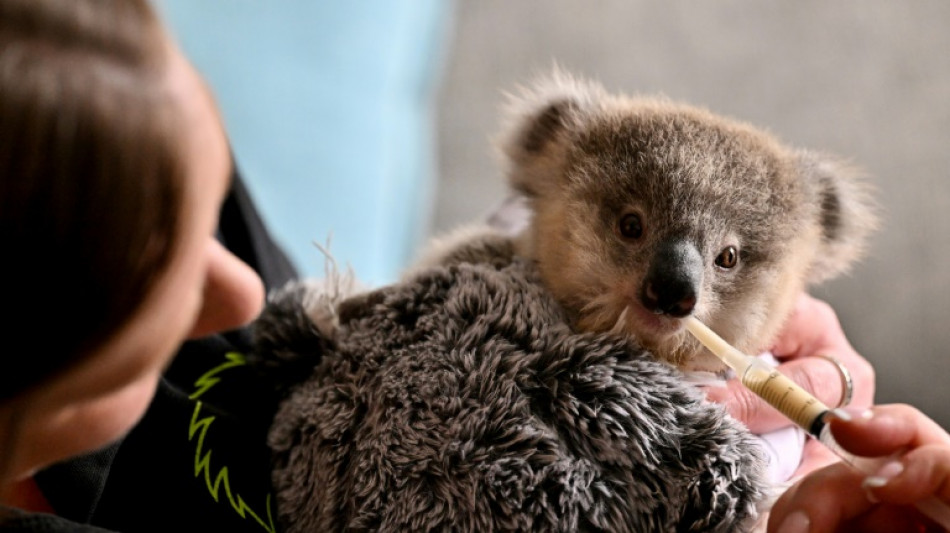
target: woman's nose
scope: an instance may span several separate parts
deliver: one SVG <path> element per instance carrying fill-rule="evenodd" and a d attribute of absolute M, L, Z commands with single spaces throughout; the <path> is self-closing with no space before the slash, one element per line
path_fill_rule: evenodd
<path fill-rule="evenodd" d="M 211 238 L 208 245 L 208 264 L 205 284 L 203 292 L 203 302 L 197 318 L 189 337 L 194 338 L 239 327 L 253 320 L 260 312 L 263 306 L 265 295 L 262 281 L 255 271 L 215 240 Z"/>

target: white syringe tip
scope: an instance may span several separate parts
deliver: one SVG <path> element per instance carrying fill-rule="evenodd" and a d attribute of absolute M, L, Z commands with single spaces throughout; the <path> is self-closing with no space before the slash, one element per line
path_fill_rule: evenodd
<path fill-rule="evenodd" d="M 750 356 L 739 351 L 728 343 L 699 320 L 693 316 L 687 316 L 682 319 L 687 330 L 702 344 L 715 355 L 734 370 L 741 373 L 750 363 Z"/>

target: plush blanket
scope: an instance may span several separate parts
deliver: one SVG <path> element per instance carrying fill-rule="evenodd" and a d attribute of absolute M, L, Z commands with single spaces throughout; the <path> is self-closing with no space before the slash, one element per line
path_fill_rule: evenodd
<path fill-rule="evenodd" d="M 332 289 L 295 284 L 274 295 L 257 326 L 258 358 L 277 383 L 290 384 L 270 432 L 279 520 L 289 532 L 357 530 L 404 531 L 743 531 L 751 528 L 767 495 L 763 458 L 753 437 L 718 406 L 711 404 L 673 368 L 656 360 L 630 340 L 606 334 L 573 333 L 557 304 L 542 288 L 532 264 L 503 254 L 501 260 L 431 267 L 400 283 L 336 302 Z"/>

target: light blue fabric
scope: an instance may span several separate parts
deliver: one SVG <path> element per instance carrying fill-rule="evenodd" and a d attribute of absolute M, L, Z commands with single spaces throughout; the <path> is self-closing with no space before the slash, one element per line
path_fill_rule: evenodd
<path fill-rule="evenodd" d="M 434 182 L 434 94 L 442 63 L 452 3 L 439 0 L 279 0 L 163 0 L 157 5 L 184 50 L 211 85 L 217 97 L 239 167 L 269 227 L 303 275 L 323 275 L 323 256 L 312 243 L 324 243 L 332 233 L 331 253 L 341 266 L 351 263 L 359 279 L 376 284 L 391 281 L 406 264 L 428 230 Z"/>

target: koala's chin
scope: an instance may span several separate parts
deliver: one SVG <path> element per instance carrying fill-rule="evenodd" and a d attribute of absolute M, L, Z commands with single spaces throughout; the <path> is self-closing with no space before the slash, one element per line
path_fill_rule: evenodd
<path fill-rule="evenodd" d="M 629 333 L 641 346 L 649 351 L 657 358 L 686 371 L 705 371 L 717 373 L 724 371 L 726 367 L 720 359 L 710 353 L 687 332 L 679 319 L 666 319 L 678 324 L 676 329 L 672 332 L 666 329 L 658 332 L 640 324 L 631 326 Z"/>

